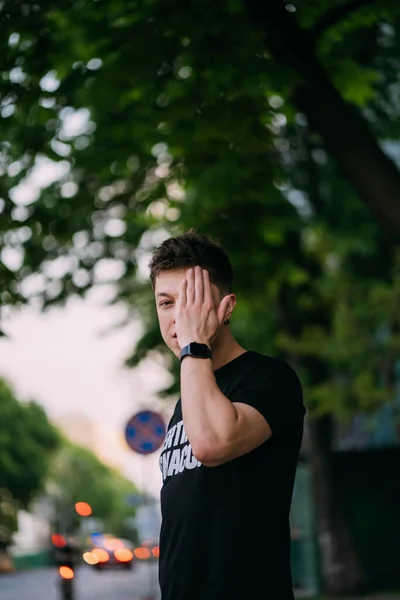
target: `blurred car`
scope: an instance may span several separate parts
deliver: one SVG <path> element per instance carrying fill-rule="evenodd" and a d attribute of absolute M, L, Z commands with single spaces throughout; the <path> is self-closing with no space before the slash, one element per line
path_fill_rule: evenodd
<path fill-rule="evenodd" d="M 83 554 L 83 558 L 86 563 L 92 566 L 97 570 L 115 568 L 132 569 L 134 562 L 134 553 L 132 544 L 127 540 L 109 536 L 100 536 L 94 541 L 96 542 L 88 551 Z"/>

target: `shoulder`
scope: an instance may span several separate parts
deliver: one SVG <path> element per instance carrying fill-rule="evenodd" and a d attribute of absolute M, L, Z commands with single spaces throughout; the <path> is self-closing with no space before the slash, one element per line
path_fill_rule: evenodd
<path fill-rule="evenodd" d="M 249 405 L 258 410 L 268 423 L 274 436 L 279 435 L 295 422 L 299 423 L 299 428 L 302 428 L 302 422 L 305 412 L 305 407 L 303 403 L 303 395 L 300 381 L 294 369 L 284 360 L 253 352 L 246 358 L 249 362 L 249 368 L 235 391 L 231 401 Z"/>
<path fill-rule="evenodd" d="M 249 357 L 249 367 L 247 371 L 244 375 L 238 387 L 243 389 L 252 390 L 256 389 L 263 390 L 270 396 L 271 393 L 280 397 L 286 397 L 293 402 L 303 404 L 303 394 L 301 382 L 296 372 L 290 364 L 284 360 L 255 352 L 252 352 Z"/>
<path fill-rule="evenodd" d="M 277 380 L 285 380 L 286 378 L 291 382 L 296 382 L 301 386 L 299 378 L 295 370 L 289 363 L 282 359 L 252 351 L 249 351 L 249 368 L 247 374 L 252 377 L 256 376 L 267 383 L 268 381 Z"/>

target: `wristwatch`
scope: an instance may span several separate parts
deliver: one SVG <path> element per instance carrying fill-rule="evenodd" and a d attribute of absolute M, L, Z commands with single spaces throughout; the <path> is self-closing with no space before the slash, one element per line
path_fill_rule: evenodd
<path fill-rule="evenodd" d="M 182 348 L 180 355 L 180 363 L 187 356 L 191 356 L 195 358 L 199 358 L 203 359 L 210 358 L 211 360 L 212 356 L 211 349 L 205 344 L 193 342 Z"/>

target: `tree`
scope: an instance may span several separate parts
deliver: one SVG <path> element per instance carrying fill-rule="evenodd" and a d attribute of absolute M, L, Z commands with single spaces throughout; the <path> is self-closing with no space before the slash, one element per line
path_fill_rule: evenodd
<path fill-rule="evenodd" d="M 245 0 L 251 20 L 264 34 L 267 48 L 280 64 L 294 75 L 295 83 L 291 91 L 296 107 L 306 115 L 312 129 L 321 134 L 326 146 L 339 165 L 344 175 L 388 231 L 400 234 L 400 215 L 399 196 L 400 174 L 395 165 L 382 150 L 367 123 L 345 100 L 335 86 L 324 62 L 335 57 L 318 51 L 319 40 L 326 31 L 334 27 L 336 35 L 342 25 L 354 27 L 353 11 L 360 11 L 361 15 L 358 26 L 370 21 L 372 15 L 385 22 L 392 11 L 397 8 L 394 2 L 351 1 L 347 3 L 337 3 L 317 2 L 323 10 L 309 28 L 301 27 L 301 21 L 310 23 L 310 17 L 314 11 L 300 11 L 300 20 L 295 17 L 282 0 L 275 0 L 267 3 L 260 0 Z M 375 38 L 374 45 L 380 42 Z"/>
<path fill-rule="evenodd" d="M 330 415 L 346 416 L 361 408 L 372 407 L 388 398 L 376 384 L 379 378 L 390 383 L 398 331 L 398 267 L 395 244 L 372 219 L 365 205 L 371 205 L 385 227 L 398 232 L 398 173 L 380 147 L 399 138 L 397 113 L 398 7 L 391 2 L 309 2 L 290 15 L 293 5 L 232 0 L 225 4 L 192 2 L 184 11 L 176 0 L 167 4 L 107 1 L 101 5 L 59 2 L 49 10 L 38 2 L 4 3 L 1 39 L 8 40 L 1 88 L 4 115 L 3 158 L 7 172 L 2 181 L 3 208 L 2 301 L 8 303 L 23 301 L 34 292 L 46 305 L 64 300 L 70 293 L 83 293 L 100 280 L 104 259 L 112 259 L 116 270 L 115 301 L 123 300 L 144 319 L 146 333 L 131 364 L 161 344 L 148 291 L 138 273 L 138 263 L 162 236 L 194 224 L 219 238 L 230 251 L 237 269 L 236 289 L 241 300 L 235 323 L 236 333 L 258 350 L 283 354 L 301 371 L 309 402 L 318 418 L 312 422 L 310 438 L 319 464 L 312 464 L 319 501 L 319 531 L 334 540 L 334 554 L 322 547 L 328 590 L 339 591 L 354 589 L 362 577 L 337 505 L 329 472 Z M 14 189 L 42 155 L 57 161 L 62 178 L 22 204 L 23 191 Z M 376 337 L 379 318 L 387 323 L 389 335 Z M 81 117 L 81 131 L 71 126 Z M 344 180 L 326 149 L 341 168 Z M 373 368 L 366 372 L 373 355 Z"/>
<path fill-rule="evenodd" d="M 49 489 L 55 491 L 55 502 L 57 506 L 58 527 L 63 532 L 71 532 L 78 528 L 79 520 L 75 511 L 75 502 L 85 501 L 91 506 L 94 517 L 102 521 L 105 531 L 118 535 L 125 534 L 129 528 L 125 524 L 128 517 L 134 516 L 134 509 L 128 504 L 126 499 L 129 494 L 137 493 L 137 488 L 117 471 L 104 464 L 89 450 L 64 440 L 62 446 L 54 460 L 48 482 Z"/>
<path fill-rule="evenodd" d="M 0 540 L 6 544 L 10 543 L 12 534 L 16 527 L 16 510 L 21 507 L 26 508 L 35 495 L 43 488 L 50 465 L 52 456 L 59 443 L 59 436 L 56 430 L 49 422 L 42 408 L 34 402 L 22 403 L 16 398 L 10 386 L 4 380 L 0 380 L 0 487 L 2 500 L 0 516 L 1 532 Z"/>
<path fill-rule="evenodd" d="M 117 259 L 124 281 L 131 281 L 136 271 L 135 249 L 147 227 L 146 212 L 151 201 L 172 194 L 169 183 L 182 177 L 196 181 L 202 172 L 212 173 L 210 147 L 217 149 L 219 174 L 226 176 L 228 166 L 245 160 L 249 147 L 257 148 L 258 164 L 266 182 L 279 176 L 282 164 L 274 132 L 284 117 L 292 122 L 301 108 L 362 198 L 377 211 L 385 225 L 397 230 L 397 172 L 372 138 L 398 139 L 396 97 L 389 91 L 396 81 L 398 6 L 391 1 L 344 3 L 312 2 L 291 14 L 279 1 L 258 4 L 254 1 L 229 0 L 225 5 L 193 2 L 184 12 L 177 1 L 160 6 L 156 3 L 121 3 L 111 0 L 102 3 L 102 10 L 90 2 L 70 3 L 61 0 L 49 7 L 48 3 L 7 1 L 1 5 L 0 25 L 5 47 L 1 88 L 3 124 L 2 162 L 6 171 L 2 179 L 0 193 L 4 200 L 2 220 L 3 261 L 1 267 L 3 302 L 22 301 L 33 287 L 46 302 L 59 301 L 71 293 L 82 293 L 100 278 L 97 262 L 106 258 Z M 57 160 L 59 181 L 48 187 L 39 183 L 34 190 L 14 189 L 43 157 Z M 268 27 L 265 38 L 246 17 L 246 12 L 262 26 Z M 26 284 L 19 285 L 31 273 L 42 273 Z M 270 12 L 257 12 L 264 4 Z"/>

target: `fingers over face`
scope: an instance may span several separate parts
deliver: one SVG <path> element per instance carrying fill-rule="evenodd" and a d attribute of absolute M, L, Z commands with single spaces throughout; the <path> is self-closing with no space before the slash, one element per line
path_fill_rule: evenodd
<path fill-rule="evenodd" d="M 195 297 L 195 301 L 198 303 L 203 303 L 204 299 L 204 290 L 203 271 L 200 266 L 196 266 L 194 270 L 194 281 Z"/>
<path fill-rule="evenodd" d="M 182 308 L 182 307 L 186 306 L 187 300 L 187 280 L 186 278 L 181 281 L 180 286 L 178 301 L 178 305 Z"/>
<path fill-rule="evenodd" d="M 199 266 L 187 270 L 185 280 L 181 283 L 185 283 L 185 304 L 191 304 L 195 303 L 200 304 L 207 301 L 207 304 L 214 304 L 213 293 L 209 274 L 206 269 L 203 269 Z"/>
<path fill-rule="evenodd" d="M 204 300 L 207 304 L 211 304 L 213 303 L 213 299 L 211 283 L 208 271 L 204 269 L 202 271 L 204 286 Z"/>
<path fill-rule="evenodd" d="M 186 280 L 187 284 L 186 289 L 186 300 L 187 304 L 193 304 L 195 300 L 195 279 L 194 270 L 189 268 L 186 274 Z"/>

